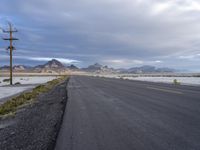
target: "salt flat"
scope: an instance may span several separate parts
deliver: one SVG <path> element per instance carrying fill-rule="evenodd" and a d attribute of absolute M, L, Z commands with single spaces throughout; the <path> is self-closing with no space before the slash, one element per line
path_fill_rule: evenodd
<path fill-rule="evenodd" d="M 16 82 L 20 82 L 22 85 L 29 84 L 38 84 L 45 83 L 56 78 L 56 76 L 20 76 L 22 77 L 18 76 L 17 77 L 13 77 L 13 84 L 18 83 Z M 3 82 L 4 79 L 9 79 L 9 77 L 0 77 L 0 86 L 1 86 L 9 85 L 9 82 Z"/>
<path fill-rule="evenodd" d="M 174 79 L 175 79 L 179 82 L 181 83 L 179 84 L 188 85 L 200 85 L 200 77 L 123 77 L 124 79 L 135 80 L 143 81 L 156 82 L 169 83 L 173 83 Z"/>
<path fill-rule="evenodd" d="M 5 101 L 7 97 L 11 97 L 12 96 L 20 93 L 27 90 L 30 90 L 36 86 L 40 84 L 42 84 L 52 80 L 56 78 L 56 76 L 26 76 L 22 77 L 13 77 L 13 84 L 14 84 L 18 82 L 20 83 L 19 85 L 15 85 L 11 86 L 10 87 L 9 82 L 5 82 L 2 80 L 7 79 L 10 77 L 0 77 L 0 104 L 4 102 Z"/>
<path fill-rule="evenodd" d="M 19 86 L 21 87 L 17 86 L 12 86 L 0 87 L 0 104 L 4 102 L 5 101 L 7 100 L 4 98 L 12 96 L 19 93 L 23 92 L 23 91 L 31 89 L 35 87 L 34 85 L 29 85 L 31 86 Z"/>
<path fill-rule="evenodd" d="M 157 82 L 173 84 L 175 79 L 181 84 L 184 85 L 189 85 L 200 86 L 200 77 L 188 76 L 180 76 L 176 75 L 166 76 L 165 74 L 163 75 L 152 76 L 151 74 L 147 75 L 149 74 L 141 74 L 143 75 L 135 74 L 130 74 L 126 75 L 120 74 L 122 75 L 118 74 L 101 74 L 97 75 L 92 75 L 94 76 L 110 78 L 116 78 L 132 80 L 144 81 L 153 82 Z"/>

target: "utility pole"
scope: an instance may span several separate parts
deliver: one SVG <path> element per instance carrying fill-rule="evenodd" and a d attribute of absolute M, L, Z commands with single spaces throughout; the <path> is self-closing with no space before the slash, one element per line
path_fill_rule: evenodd
<path fill-rule="evenodd" d="M 19 32 L 17 30 L 13 28 L 12 24 L 9 22 L 8 25 L 9 25 L 9 29 L 8 30 L 4 30 L 3 28 L 3 32 L 5 33 L 8 33 L 9 34 L 9 38 L 3 38 L 3 40 L 7 40 L 10 41 L 10 45 L 8 46 L 7 50 L 10 50 L 10 85 L 14 84 L 13 83 L 13 68 L 12 65 L 13 67 L 12 63 L 13 65 L 12 60 L 12 56 L 13 58 L 12 53 L 14 49 L 15 51 L 15 47 L 13 47 L 13 41 L 15 40 L 19 40 L 17 38 L 13 38 L 13 33 L 15 32 Z"/>

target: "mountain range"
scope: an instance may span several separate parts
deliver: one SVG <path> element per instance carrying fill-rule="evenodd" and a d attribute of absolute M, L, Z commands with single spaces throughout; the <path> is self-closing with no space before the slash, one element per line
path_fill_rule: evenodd
<path fill-rule="evenodd" d="M 82 71 L 86 72 L 103 73 L 169 73 L 176 72 L 176 70 L 175 69 L 167 68 L 155 68 L 157 67 L 147 65 L 139 67 L 135 67 L 127 69 L 123 68 L 119 69 L 110 68 L 110 67 L 102 65 L 98 63 L 96 63 L 85 68 L 79 68 L 73 64 L 68 66 L 63 65 L 62 63 L 55 59 L 53 59 L 42 65 L 38 65 L 33 67 L 22 65 L 17 65 L 13 67 L 13 70 L 17 72 L 26 72 L 24 71 L 33 72 L 46 72 L 51 73 L 55 72 L 72 71 Z M 9 66 L 2 66 L 4 67 L 0 67 L 1 70 L 3 71 L 7 71 L 9 70 Z"/>
<path fill-rule="evenodd" d="M 136 67 L 135 67 L 127 69 L 119 69 L 120 72 L 125 73 L 169 73 L 176 72 L 176 71 L 175 69 L 167 68 L 157 68 L 153 66 L 145 65 L 146 66 Z"/>

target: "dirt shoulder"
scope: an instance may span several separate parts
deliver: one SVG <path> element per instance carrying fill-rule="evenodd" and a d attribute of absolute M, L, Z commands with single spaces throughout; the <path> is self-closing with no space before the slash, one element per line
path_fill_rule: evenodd
<path fill-rule="evenodd" d="M 13 118 L 1 119 L 0 122 L 0 149 L 3 150 L 44 150 L 48 149 L 49 150 L 54 149 L 54 145 L 59 131 L 62 120 L 62 116 L 64 111 L 67 100 L 67 92 L 66 87 L 68 82 L 66 81 L 58 85 L 48 92 L 40 95 L 37 97 L 35 103 L 27 106 L 19 110 Z"/>

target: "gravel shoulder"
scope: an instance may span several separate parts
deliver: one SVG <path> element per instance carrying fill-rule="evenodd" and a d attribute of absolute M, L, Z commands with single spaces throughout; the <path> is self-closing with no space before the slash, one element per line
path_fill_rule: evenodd
<path fill-rule="evenodd" d="M 66 87 L 68 81 L 65 81 L 46 93 L 42 94 L 37 98 L 33 104 L 24 107 L 17 112 L 15 116 L 5 119 L 0 119 L 0 150 L 42 150 L 47 149 L 49 150 L 54 149 L 54 146 L 57 136 L 62 120 L 63 114 L 67 100 L 67 92 Z"/>

